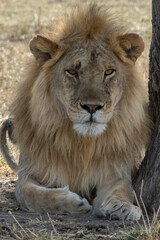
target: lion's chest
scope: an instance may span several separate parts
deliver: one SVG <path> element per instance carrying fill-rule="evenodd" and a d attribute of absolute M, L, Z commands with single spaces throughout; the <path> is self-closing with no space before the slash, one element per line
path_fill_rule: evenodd
<path fill-rule="evenodd" d="M 74 145 L 68 138 L 68 142 L 64 138 L 63 144 L 58 144 L 58 146 L 54 145 L 54 149 L 52 149 L 52 158 L 47 168 L 47 171 L 43 171 L 42 175 L 43 183 L 41 183 L 51 187 L 63 187 L 68 185 L 71 191 L 72 191 L 86 195 L 88 195 L 91 190 L 96 187 L 102 177 L 102 172 L 105 167 L 106 169 L 105 163 L 106 165 L 106 159 L 105 154 L 103 150 L 100 146 L 96 145 L 96 141 L 89 141 L 84 144 L 74 141 Z"/>

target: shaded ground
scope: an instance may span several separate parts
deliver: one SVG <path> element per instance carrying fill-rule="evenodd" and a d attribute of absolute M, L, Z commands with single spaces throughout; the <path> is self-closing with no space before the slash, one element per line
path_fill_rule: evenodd
<path fill-rule="evenodd" d="M 125 239 L 124 234 L 119 232 L 129 230 L 135 229 L 135 223 L 127 222 L 125 224 L 121 221 L 114 220 L 110 221 L 104 218 L 100 218 L 95 216 L 83 217 L 72 217 L 68 215 L 54 215 L 40 214 L 28 213 L 20 210 L 19 206 L 16 201 L 14 194 L 14 191 L 16 179 L 13 175 L 9 177 L 6 177 L 0 181 L 0 193 L 1 197 L 0 206 L 0 239 L 18 239 L 22 235 L 24 239 L 47 239 L 51 239 L 51 232 L 54 239 L 104 239 Z M 29 234 L 27 237 L 27 233 Z"/>

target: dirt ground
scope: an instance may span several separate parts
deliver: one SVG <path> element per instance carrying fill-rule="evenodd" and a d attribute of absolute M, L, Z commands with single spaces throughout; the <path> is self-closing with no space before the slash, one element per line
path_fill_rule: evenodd
<path fill-rule="evenodd" d="M 124 223 L 123 221 L 113 220 L 111 221 L 105 218 L 100 218 L 93 215 L 81 217 L 72 217 L 68 215 L 38 214 L 32 213 L 28 213 L 21 210 L 16 200 L 14 195 L 14 191 L 16 180 L 16 175 L 6 173 L 10 176 L 3 176 L 0 181 L 0 234 L 0 239 L 85 239 L 89 240 L 96 239 L 114 239 L 118 240 L 123 239 L 130 239 L 125 237 L 125 232 L 129 232 L 136 229 L 135 223 L 128 221 Z M 137 227 L 138 230 L 138 224 Z"/>
<path fill-rule="evenodd" d="M 0 154 L 0 239 L 35 239 L 39 240 L 46 239 L 56 240 L 59 239 L 85 239 L 89 240 L 96 239 L 126 239 L 124 240 L 141 239 L 136 234 L 126 235 L 130 232 L 140 228 L 137 223 L 110 220 L 103 218 L 99 218 L 95 216 L 83 217 L 73 217 L 66 215 L 58 215 L 36 214 L 28 213 L 21 211 L 16 201 L 14 194 L 14 190 L 16 182 L 16 177 L 6 165 Z M 28 45 L 29 41 L 35 34 L 39 33 L 59 16 L 64 13 L 70 8 L 74 7 L 79 1 L 73 0 L 11 0 L 0 0 L 0 124 L 9 114 L 9 106 L 14 96 L 18 84 L 22 79 L 25 61 L 29 53 Z M 129 26 L 130 30 L 140 33 L 143 37 L 145 42 L 146 48 L 142 56 L 139 61 L 142 76 L 145 82 L 147 82 L 148 74 L 148 55 L 151 38 L 151 0 L 101 0 L 100 2 L 106 4 Z M 15 157 L 18 159 L 18 151 L 13 147 L 11 147 Z M 85 0 L 81 1 L 85 4 Z"/>

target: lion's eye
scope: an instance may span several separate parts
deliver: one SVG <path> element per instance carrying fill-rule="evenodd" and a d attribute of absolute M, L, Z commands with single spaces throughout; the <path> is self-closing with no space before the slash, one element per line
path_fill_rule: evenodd
<path fill-rule="evenodd" d="M 113 69 L 107 69 L 105 72 L 105 76 L 109 76 L 113 74 L 114 72 L 115 74 L 115 70 Z"/>
<path fill-rule="evenodd" d="M 74 76 L 77 75 L 77 71 L 73 69 L 69 69 L 65 71 L 67 72 L 67 73 Z"/>

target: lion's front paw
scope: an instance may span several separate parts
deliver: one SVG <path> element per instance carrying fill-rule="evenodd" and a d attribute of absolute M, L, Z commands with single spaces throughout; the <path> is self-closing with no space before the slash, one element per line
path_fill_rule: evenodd
<path fill-rule="evenodd" d="M 139 220 L 141 216 L 140 208 L 130 203 L 120 202 L 122 201 L 117 201 L 109 202 L 108 204 L 104 201 L 100 207 L 99 208 L 95 207 L 94 211 L 96 215 L 100 216 L 104 216 L 108 217 L 113 220 L 117 219 L 134 220 Z"/>
<path fill-rule="evenodd" d="M 74 199 L 75 200 L 71 202 L 74 204 L 69 207 L 71 207 L 70 212 L 70 213 L 74 215 L 81 214 L 90 214 L 92 210 L 92 207 L 84 197 L 83 199 L 79 199 L 78 201 Z"/>
<path fill-rule="evenodd" d="M 64 200 L 63 198 L 63 201 L 61 207 L 62 211 L 65 212 L 69 213 L 73 215 L 90 214 L 92 210 L 92 207 L 87 200 L 88 199 L 82 198 L 77 194 L 72 192 L 67 189 L 67 193 Z M 59 198 L 59 202 L 60 204 L 60 199 L 62 198 Z"/>

